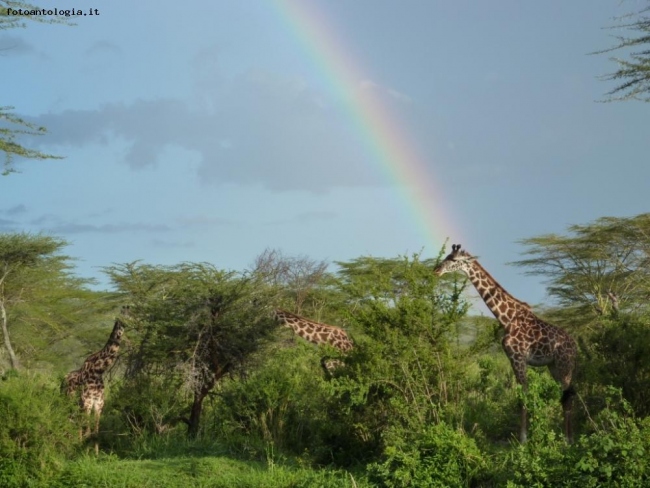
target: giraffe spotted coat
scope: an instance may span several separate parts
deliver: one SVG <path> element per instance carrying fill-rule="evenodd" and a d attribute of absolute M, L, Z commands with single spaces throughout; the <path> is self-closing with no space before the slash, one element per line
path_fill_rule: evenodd
<path fill-rule="evenodd" d="M 274 314 L 275 320 L 284 326 L 291 328 L 297 335 L 308 341 L 318 345 L 323 344 L 327 344 L 345 353 L 349 351 L 353 348 L 353 344 L 344 330 L 338 327 L 320 323 L 281 309 L 275 309 Z M 343 363 L 339 360 L 323 358 L 321 364 L 324 370 L 329 374 Z"/>
<path fill-rule="evenodd" d="M 65 376 L 62 388 L 68 396 L 72 396 L 80 389 L 79 403 L 82 410 L 86 413 L 95 415 L 96 425 L 96 430 L 98 429 L 99 421 L 104 405 L 104 388 L 103 375 L 113 364 L 117 357 L 124 329 L 124 322 L 118 317 L 115 321 L 112 331 L 106 344 L 102 349 L 88 356 L 79 370 L 72 371 Z M 128 308 L 122 307 L 122 316 L 128 315 Z"/>
<path fill-rule="evenodd" d="M 553 378 L 562 385 L 563 393 L 561 401 L 563 406 L 566 439 L 570 442 L 572 437 L 570 416 L 572 408 L 572 398 L 575 393 L 572 384 L 572 378 L 576 364 L 577 348 L 575 341 L 566 331 L 548 323 L 536 316 L 528 304 L 511 296 L 478 262 L 475 258 L 461 248 L 460 244 L 452 245 L 452 252 L 435 268 L 434 273 L 438 275 L 454 272 L 461 272 L 466 274 L 487 306 L 505 330 L 502 346 L 511 364 L 517 381 L 526 390 L 527 385 L 526 366 L 547 366 Z M 527 435 L 527 418 L 525 405 L 522 409 L 522 423 L 520 433 L 520 440 L 525 443 Z"/>

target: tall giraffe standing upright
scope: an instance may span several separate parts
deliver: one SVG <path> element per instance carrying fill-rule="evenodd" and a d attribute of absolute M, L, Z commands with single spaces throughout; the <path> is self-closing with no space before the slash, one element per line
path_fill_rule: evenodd
<path fill-rule="evenodd" d="M 502 345 L 514 371 L 517 382 L 527 389 L 526 365 L 537 366 L 547 366 L 553 378 L 561 384 L 563 391 L 561 402 L 563 407 L 565 435 L 568 443 L 572 441 L 571 413 L 575 391 L 572 385 L 572 377 L 576 363 L 577 349 L 575 341 L 566 331 L 543 321 L 534 314 L 529 305 L 511 296 L 478 262 L 475 258 L 461 248 L 460 244 L 452 245 L 452 252 L 435 268 L 434 273 L 438 275 L 459 271 L 466 274 L 488 307 L 505 330 Z M 522 405 L 521 418 L 520 441 L 525 444 L 527 436 L 527 413 L 525 405 Z"/>
<path fill-rule="evenodd" d="M 297 335 L 314 344 L 328 344 L 345 353 L 349 351 L 353 348 L 353 344 L 344 330 L 338 327 L 316 322 L 284 310 L 276 309 L 274 312 L 274 319 L 283 325 L 292 329 Z M 326 373 L 330 374 L 333 370 L 341 364 L 341 361 L 323 358 L 320 363 Z"/>
<path fill-rule="evenodd" d="M 124 327 L 121 317 L 117 317 L 112 331 L 106 344 L 103 348 L 87 357 L 80 369 L 72 371 L 65 376 L 63 387 L 67 395 L 71 396 L 81 387 L 80 408 L 89 416 L 95 415 L 95 434 L 99 429 L 99 422 L 104 403 L 104 389 L 103 374 L 115 361 L 119 350 Z M 122 307 L 121 316 L 128 316 L 129 312 L 128 307 Z"/>

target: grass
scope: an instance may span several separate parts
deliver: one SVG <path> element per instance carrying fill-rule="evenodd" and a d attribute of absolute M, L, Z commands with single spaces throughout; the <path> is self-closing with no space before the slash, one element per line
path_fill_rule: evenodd
<path fill-rule="evenodd" d="M 58 480 L 51 480 L 48 486 L 61 487 L 97 487 L 150 488 L 185 487 L 210 488 L 244 488 L 251 487 L 268 488 L 311 487 L 355 487 L 369 486 L 363 479 L 353 479 L 349 472 L 338 470 L 297 468 L 259 462 L 235 460 L 227 457 L 180 457 L 136 460 L 119 458 L 113 455 L 102 455 L 98 457 L 86 456 L 70 462 L 64 469 Z"/>

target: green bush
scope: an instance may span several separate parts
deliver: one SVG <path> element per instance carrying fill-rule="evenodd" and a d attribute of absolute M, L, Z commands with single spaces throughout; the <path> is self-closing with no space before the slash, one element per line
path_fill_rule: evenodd
<path fill-rule="evenodd" d="M 637 416 L 645 416 L 650 415 L 650 357 L 647 350 L 650 343 L 650 319 L 642 316 L 628 315 L 621 315 L 603 320 L 602 327 L 595 333 L 592 339 L 592 346 L 596 354 L 591 373 L 593 381 L 596 377 L 599 383 L 614 386 L 621 389 L 624 397 L 632 406 Z"/>
<path fill-rule="evenodd" d="M 212 414 L 213 422 L 207 427 L 237 451 L 259 458 L 268 455 L 269 450 L 313 457 L 321 456 L 320 451 L 328 449 L 322 444 L 328 422 L 329 389 L 319 362 L 319 351 L 311 345 L 300 343 L 296 347 L 276 350 L 263 365 L 243 380 L 224 382 Z"/>
<path fill-rule="evenodd" d="M 373 463 L 368 466 L 369 480 L 378 486 L 394 488 L 403 487 L 416 487 L 420 488 L 433 487 L 440 488 L 469 486 L 478 482 L 485 470 L 486 465 L 483 456 L 472 439 L 442 422 L 441 424 L 428 426 L 422 433 L 406 437 L 402 435 L 385 448 L 385 453 L 381 462 Z"/>
<path fill-rule="evenodd" d="M 79 446 L 79 414 L 77 405 L 61 394 L 55 381 L 39 376 L 11 373 L 0 382 L 0 487 L 24 486 L 46 480 L 61 469 L 65 461 Z"/>
<path fill-rule="evenodd" d="M 466 376 L 460 395 L 460 400 L 454 407 L 461 411 L 458 420 L 462 422 L 464 429 L 485 444 L 507 441 L 518 435 L 520 422 L 520 397 L 517 393 L 516 385 L 511 366 L 505 354 L 500 350 L 495 354 L 479 356 L 476 360 L 478 372 Z"/>
<path fill-rule="evenodd" d="M 632 416 L 629 404 L 610 391 L 607 407 L 597 415 L 593 421 L 591 432 L 579 438 L 575 445 L 569 446 L 554 431 L 549 431 L 543 436 L 538 435 L 536 439 L 523 446 L 519 446 L 507 453 L 502 468 L 502 484 L 512 488 L 517 487 L 589 487 L 644 487 L 650 485 L 650 418 L 638 421 Z"/>
<path fill-rule="evenodd" d="M 99 440 L 103 449 L 129 455 L 133 449 L 139 450 L 143 444 L 147 445 L 152 438 L 178 430 L 186 431 L 186 425 L 180 419 L 187 409 L 190 401 L 178 388 L 165 382 L 164 378 L 151 375 L 140 375 L 135 378 L 122 380 L 111 385 L 110 394 L 107 399 L 101 421 Z"/>

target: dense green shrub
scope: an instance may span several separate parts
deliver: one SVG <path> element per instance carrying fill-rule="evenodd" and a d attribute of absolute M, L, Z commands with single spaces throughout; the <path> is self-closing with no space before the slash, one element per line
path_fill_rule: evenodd
<path fill-rule="evenodd" d="M 187 430 L 181 419 L 186 412 L 189 396 L 187 392 L 180 391 L 162 377 L 150 375 L 117 381 L 111 385 L 102 417 L 99 438 L 102 449 L 128 455 L 135 448 L 147 443 L 151 437 L 160 436 L 175 430 Z"/>
<path fill-rule="evenodd" d="M 524 446 L 519 446 L 506 453 L 502 470 L 502 482 L 510 487 L 598 487 L 644 487 L 650 485 L 650 422 L 649 418 L 639 421 L 633 417 L 629 404 L 623 400 L 616 401 L 616 393 L 609 393 L 608 406 L 595 417 L 591 426 L 591 432 L 580 437 L 574 445 L 569 446 L 553 431 L 549 431 Z"/>
<path fill-rule="evenodd" d="M 622 314 L 602 321 L 601 326 L 592 337 L 591 342 L 595 355 L 595 360 L 589 371 L 591 374 L 590 381 L 606 385 L 611 385 L 621 389 L 623 396 L 631 405 L 637 415 L 642 416 L 650 415 L 650 356 L 647 351 L 650 343 L 650 319 L 646 317 L 627 314 Z"/>
<path fill-rule="evenodd" d="M 468 373 L 463 384 L 460 401 L 454 405 L 455 411 L 465 430 L 475 438 L 487 444 L 495 442 L 501 442 L 509 440 L 517 436 L 520 420 L 520 398 L 516 391 L 514 375 L 510 364 L 504 353 L 500 350 L 471 359 L 475 362 L 476 371 L 471 371 L 472 362 L 468 367 Z"/>
<path fill-rule="evenodd" d="M 479 480 L 485 470 L 485 461 L 482 454 L 472 439 L 444 423 L 428 426 L 423 432 L 406 436 L 402 433 L 386 446 L 382 461 L 370 464 L 368 468 L 369 479 L 378 486 L 394 488 L 403 487 L 433 487 L 440 488 L 470 486 Z"/>
<path fill-rule="evenodd" d="M 331 382 L 336 406 L 336 422 L 343 427 L 340 435 L 348 441 L 342 441 L 347 458 L 369 462 L 384 451 L 387 433 L 418 432 L 443 420 L 458 397 L 467 368 L 458 359 L 465 355 L 452 345 L 458 342 L 456 323 L 466 313 L 468 305 L 461 297 L 462 287 L 453 282 L 441 282 L 432 272 L 433 261 L 421 261 L 418 255 L 390 260 L 361 258 L 349 263 L 338 263 L 342 266 L 340 287 L 354 305 L 354 313 L 348 316 L 352 329 L 359 332 L 355 337 L 355 348 L 348 356 L 349 367 Z"/>
<path fill-rule="evenodd" d="M 322 457 L 327 447 L 323 444 L 329 422 L 328 408 L 330 392 L 319 362 L 319 352 L 317 348 L 301 342 L 295 347 L 275 350 L 258 370 L 253 371 L 244 379 L 224 382 L 211 416 L 213 420 L 208 429 L 241 452 L 260 458 L 269 449 L 310 457 Z"/>
<path fill-rule="evenodd" d="M 0 487 L 24 486 L 48 479 L 62 467 L 67 457 L 79 447 L 79 414 L 77 405 L 61 394 L 57 384 L 43 377 L 12 372 L 0 381 Z"/>

